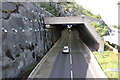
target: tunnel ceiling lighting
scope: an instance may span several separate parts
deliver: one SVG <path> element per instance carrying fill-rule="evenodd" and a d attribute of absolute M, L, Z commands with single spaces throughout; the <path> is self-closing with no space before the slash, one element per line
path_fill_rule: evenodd
<path fill-rule="evenodd" d="M 35 23 L 37 21 L 35 18 Z"/>
<path fill-rule="evenodd" d="M 47 25 L 44 27 L 49 28 L 50 28 L 50 25 Z"/>
<path fill-rule="evenodd" d="M 68 26 L 66 27 L 70 29 L 72 26 L 73 25 L 66 25 Z"/>

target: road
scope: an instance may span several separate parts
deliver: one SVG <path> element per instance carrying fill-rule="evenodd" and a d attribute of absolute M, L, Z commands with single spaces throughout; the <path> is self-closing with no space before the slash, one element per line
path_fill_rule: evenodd
<path fill-rule="evenodd" d="M 72 30 L 70 33 L 69 31 L 67 35 L 66 33 L 67 36 L 64 42 L 64 45 L 62 46 L 67 45 L 70 47 L 70 53 L 68 54 L 64 54 L 60 51 L 62 51 L 62 47 L 59 51 L 58 54 L 54 63 L 51 71 L 49 75 L 49 78 L 72 78 L 70 79 L 77 78 L 95 78 L 95 74 L 92 70 L 90 66 L 87 64 L 89 64 L 90 56 L 89 59 L 86 59 L 84 56 L 84 51 L 82 50 L 84 46 L 83 46 L 79 44 L 83 44 L 83 43 L 79 41 L 73 32 Z"/>

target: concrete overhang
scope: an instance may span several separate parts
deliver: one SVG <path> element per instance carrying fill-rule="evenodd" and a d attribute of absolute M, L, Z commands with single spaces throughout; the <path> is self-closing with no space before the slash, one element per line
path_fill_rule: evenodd
<path fill-rule="evenodd" d="M 89 45 L 90 43 L 90 46 L 93 46 L 91 47 L 97 50 L 100 49 L 100 51 L 103 51 L 104 49 L 104 43 L 100 36 L 99 36 L 95 30 L 89 23 L 85 18 L 86 17 L 75 16 L 77 17 L 48 17 L 44 18 L 44 24 L 47 25 L 56 25 L 61 24 L 59 25 L 64 24 L 77 24 L 77 28 L 79 32 L 80 38 L 82 38 L 84 43 L 90 48 Z M 88 39 L 89 38 L 91 39 Z M 97 43 L 99 44 L 96 44 Z"/>
<path fill-rule="evenodd" d="M 84 23 L 83 18 L 79 17 L 47 17 L 45 18 L 44 19 L 44 24 L 83 24 Z"/>

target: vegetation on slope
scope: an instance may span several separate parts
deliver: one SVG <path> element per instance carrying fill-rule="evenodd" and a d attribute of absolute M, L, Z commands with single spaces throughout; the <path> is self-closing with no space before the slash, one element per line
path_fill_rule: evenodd
<path fill-rule="evenodd" d="M 120 53 L 116 53 L 111 51 L 105 51 L 105 52 L 103 52 L 102 54 L 100 54 L 101 53 L 95 52 L 93 53 L 94 55 L 95 56 L 99 64 L 99 63 L 104 72 L 109 79 L 111 80 L 113 80 L 112 78 L 114 78 L 114 80 L 117 80 L 118 77 L 118 71 L 117 70 L 118 70 L 118 56 Z M 116 78 L 116 79 L 115 79 Z"/>
<path fill-rule="evenodd" d="M 41 7 L 42 7 L 47 11 L 56 16 L 58 16 L 58 10 L 56 9 L 55 5 L 51 5 L 51 3 L 49 2 L 40 2 Z"/>
<path fill-rule="evenodd" d="M 87 15 L 94 18 L 99 19 L 99 20 L 102 19 L 100 15 L 101 14 L 95 15 L 89 10 L 84 9 L 84 8 L 76 3 L 71 3 L 73 2 L 69 3 L 66 2 L 67 3 L 63 2 L 65 3 L 60 3 L 61 6 L 65 8 L 63 9 L 69 11 L 71 7 L 72 10 L 76 9 L 81 13 L 85 15 Z M 58 11 L 55 6 L 56 5 L 51 5 L 51 2 L 42 2 L 40 3 L 41 7 L 45 8 L 45 10 L 51 13 L 56 16 L 58 16 Z M 79 15 L 79 14 L 78 13 L 78 15 Z"/>
<path fill-rule="evenodd" d="M 115 25 L 111 26 L 111 27 L 115 28 L 120 29 L 120 24 L 119 26 Z"/>
<path fill-rule="evenodd" d="M 97 23 L 91 22 L 90 24 L 93 26 L 96 31 L 102 38 L 103 35 L 104 37 L 107 30 L 107 26 L 101 27 L 101 25 Z"/>
<path fill-rule="evenodd" d="M 96 15 L 95 15 L 89 10 L 87 10 L 81 6 L 77 4 L 75 4 L 76 8 L 83 14 L 89 16 L 100 20 L 101 19 L 102 19 L 100 14 Z"/>

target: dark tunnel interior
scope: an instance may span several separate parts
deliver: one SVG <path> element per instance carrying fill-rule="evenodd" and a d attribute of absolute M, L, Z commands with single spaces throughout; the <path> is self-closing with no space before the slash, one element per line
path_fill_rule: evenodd
<path fill-rule="evenodd" d="M 99 46 L 99 44 L 95 39 L 90 32 L 85 26 L 84 24 L 80 24 L 78 25 L 72 28 L 74 28 L 78 30 L 80 39 L 93 51 L 98 50 Z"/>
<path fill-rule="evenodd" d="M 79 33 L 79 36 L 82 41 L 86 44 L 91 51 L 95 51 L 99 49 L 99 44 L 92 35 L 89 31 L 84 24 L 55 24 L 51 25 L 53 27 L 51 28 L 56 28 L 62 31 L 62 30 L 67 29 L 67 25 L 72 25 L 71 31 L 72 30 L 76 29 Z"/>

